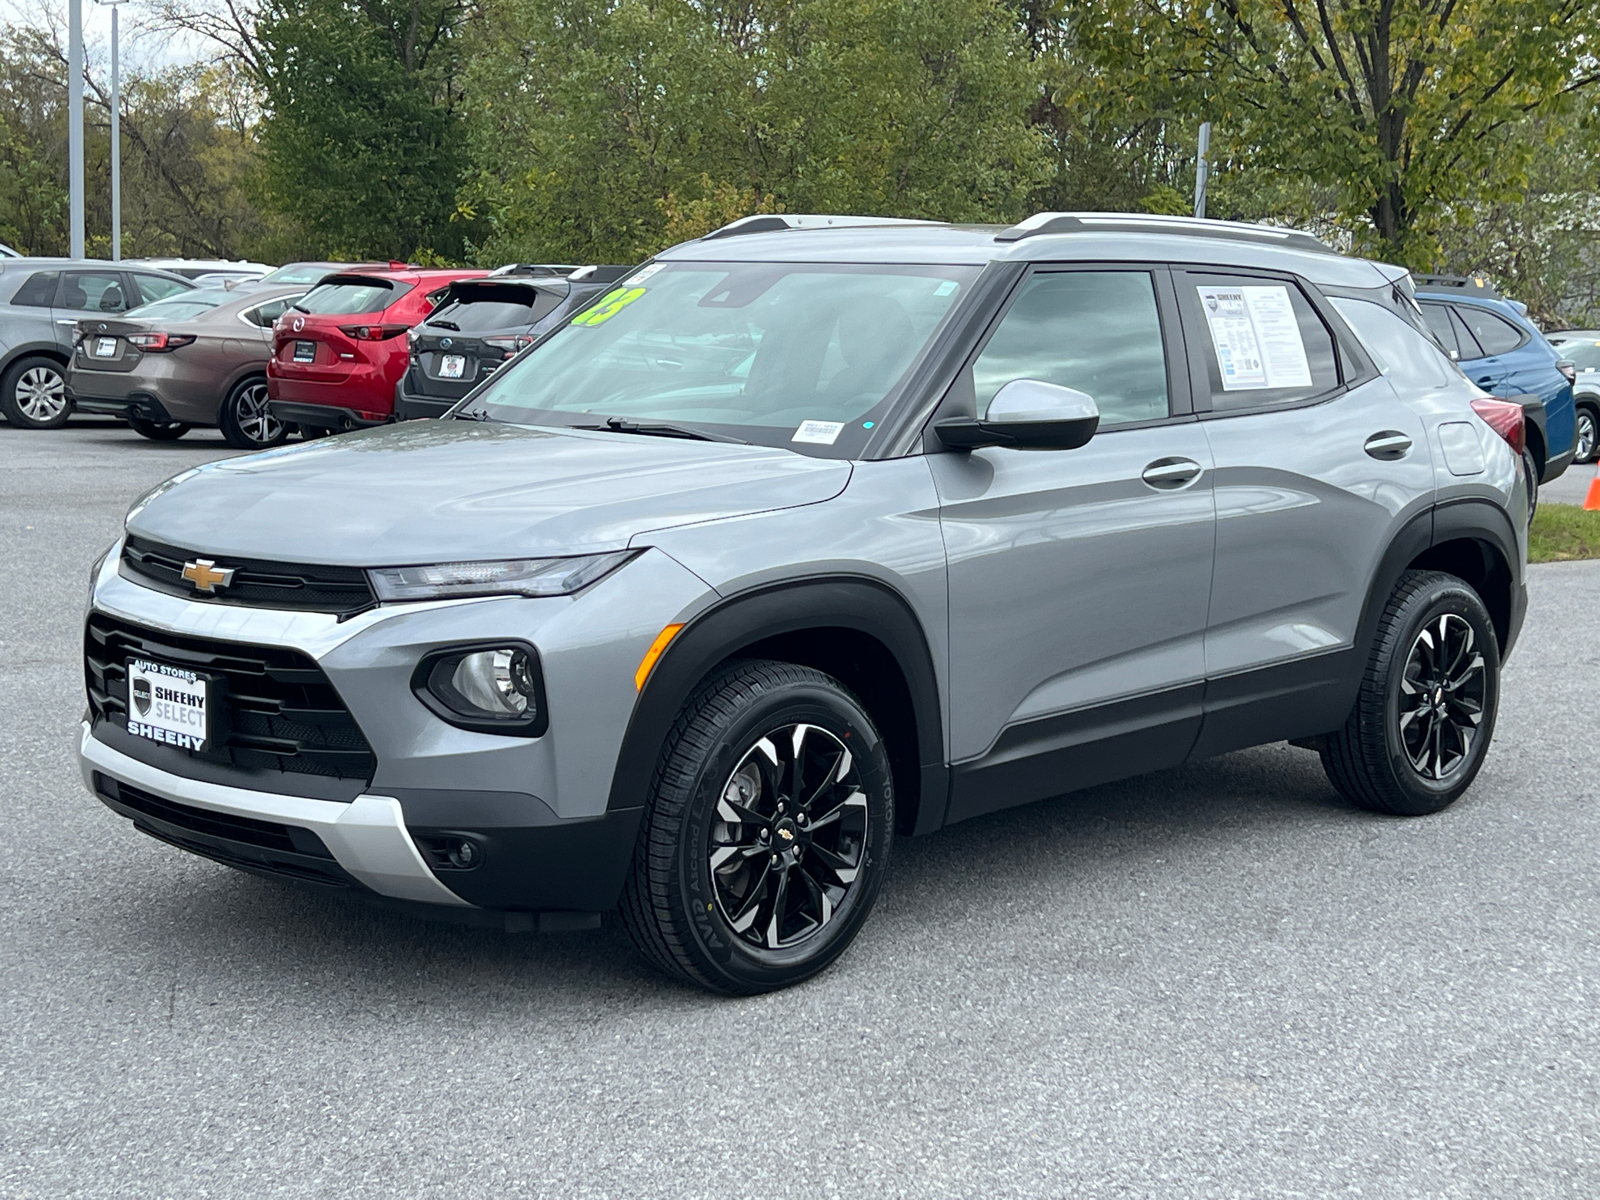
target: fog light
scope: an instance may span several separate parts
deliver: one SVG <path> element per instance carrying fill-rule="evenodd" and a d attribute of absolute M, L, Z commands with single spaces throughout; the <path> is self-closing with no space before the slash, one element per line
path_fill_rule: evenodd
<path fill-rule="evenodd" d="M 534 701 L 534 688 L 529 656 L 522 649 L 499 649 L 472 653 L 461 659 L 452 676 L 452 685 L 462 698 L 488 714 L 514 718 L 526 715 Z"/>
<path fill-rule="evenodd" d="M 464 840 L 451 840 L 447 845 L 446 852 L 448 860 L 452 866 L 458 869 L 469 869 L 478 865 L 481 856 L 477 846 L 472 841 Z"/>

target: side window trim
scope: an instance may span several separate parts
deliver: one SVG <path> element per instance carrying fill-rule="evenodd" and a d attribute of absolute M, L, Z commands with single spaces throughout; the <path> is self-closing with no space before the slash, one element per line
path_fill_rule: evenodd
<path fill-rule="evenodd" d="M 1212 408 L 1210 374 L 1206 357 L 1207 330 L 1192 328 L 1192 318 L 1183 318 L 1194 410 L 1201 421 L 1310 407 L 1326 403 L 1380 375 L 1350 331 L 1314 285 L 1292 273 L 1271 269 L 1187 263 L 1173 266 L 1172 276 L 1176 290 L 1191 286 L 1190 279 L 1195 276 L 1226 277 L 1273 280 L 1297 288 L 1322 323 L 1332 342 L 1336 384 L 1299 401 L 1216 410 Z"/>
<path fill-rule="evenodd" d="M 1479 342 L 1454 305 L 1446 304 L 1441 306 L 1445 311 L 1459 346 L 1462 361 L 1472 361 L 1490 357 Z"/>

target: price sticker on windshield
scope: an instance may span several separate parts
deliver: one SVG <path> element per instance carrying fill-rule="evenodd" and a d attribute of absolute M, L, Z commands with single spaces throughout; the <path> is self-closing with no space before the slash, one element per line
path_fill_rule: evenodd
<path fill-rule="evenodd" d="M 643 296 L 647 290 L 642 287 L 620 287 L 608 293 L 597 302 L 596 306 L 578 315 L 571 323 L 578 326 L 597 326 L 609 320 L 627 306 Z"/>

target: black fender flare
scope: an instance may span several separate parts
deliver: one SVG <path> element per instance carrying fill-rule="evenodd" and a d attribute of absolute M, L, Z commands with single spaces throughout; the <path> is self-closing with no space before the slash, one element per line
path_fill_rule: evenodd
<path fill-rule="evenodd" d="M 1393 538 L 1381 558 L 1362 610 L 1355 643 L 1356 660 L 1364 670 L 1382 613 L 1400 577 L 1407 567 L 1433 547 L 1457 540 L 1472 540 L 1491 547 L 1510 574 L 1511 591 L 1510 608 L 1502 634 L 1502 657 L 1508 654 L 1519 630 L 1525 604 L 1515 530 L 1507 513 L 1489 500 L 1471 497 L 1443 502 L 1410 519 Z M 1491 564 L 1485 563 L 1486 575 Z"/>
<path fill-rule="evenodd" d="M 916 733 L 920 792 L 915 833 L 928 832 L 942 824 L 948 799 L 949 773 L 945 762 L 940 695 L 928 639 L 910 604 L 892 587 L 869 577 L 842 574 L 784 581 L 733 594 L 693 618 L 673 639 L 654 666 L 636 702 L 618 754 L 608 806 L 611 811 L 643 807 L 664 741 L 692 691 L 716 666 L 744 648 L 780 635 L 818 628 L 849 628 L 878 640 L 896 660 L 911 696 Z"/>
<path fill-rule="evenodd" d="M 0 363 L 0 374 L 4 374 L 19 359 L 35 355 L 50 358 L 65 368 L 70 365 L 70 357 L 54 342 L 30 342 L 8 349 Z"/>

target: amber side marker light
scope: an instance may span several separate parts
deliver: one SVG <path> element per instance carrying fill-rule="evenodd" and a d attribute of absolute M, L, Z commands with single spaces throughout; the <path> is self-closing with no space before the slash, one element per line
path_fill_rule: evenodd
<path fill-rule="evenodd" d="M 635 674 L 636 690 L 641 690 L 655 664 L 670 642 L 683 627 L 683 623 L 667 625 L 658 635 L 646 652 Z"/>

